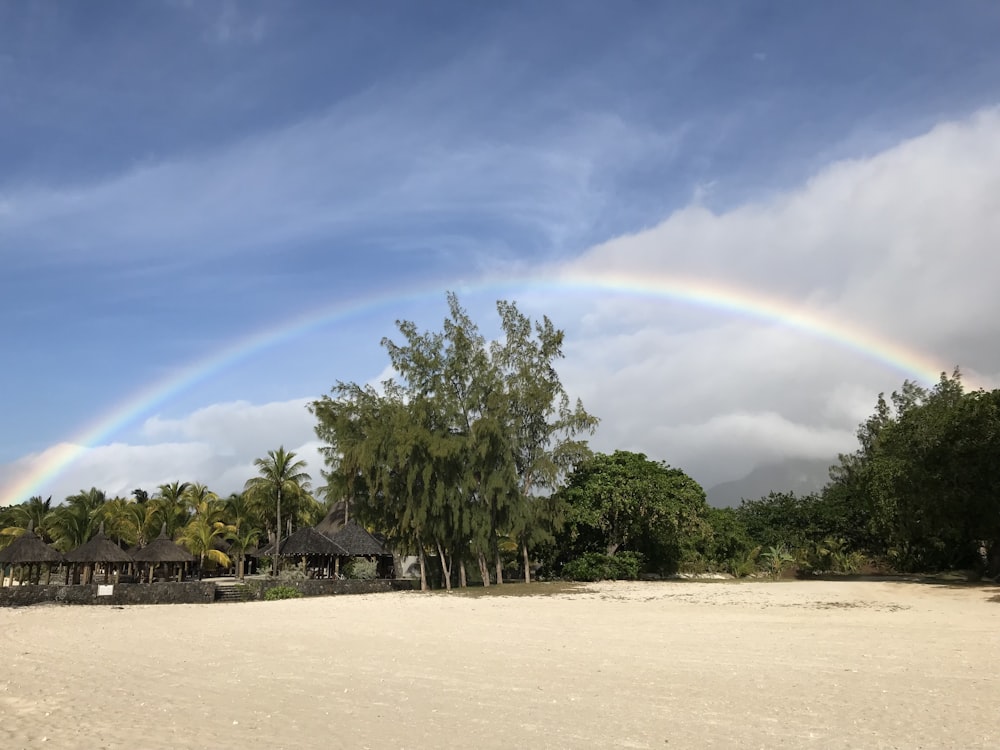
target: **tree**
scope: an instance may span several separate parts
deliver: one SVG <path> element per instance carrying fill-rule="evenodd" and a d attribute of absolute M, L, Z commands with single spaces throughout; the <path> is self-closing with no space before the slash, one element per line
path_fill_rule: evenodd
<path fill-rule="evenodd" d="M 105 527 L 106 534 L 112 539 L 130 546 L 147 542 L 143 531 L 146 520 L 145 507 L 120 497 L 116 497 L 106 502 L 101 509 L 99 516 Z"/>
<path fill-rule="evenodd" d="M 199 483 L 193 483 L 186 486 L 182 498 L 191 515 L 203 518 L 212 523 L 220 521 L 224 514 L 225 508 L 216 494 L 203 484 Z"/>
<path fill-rule="evenodd" d="M 213 522 L 203 515 L 194 517 L 183 529 L 178 539 L 178 543 L 185 547 L 191 553 L 199 557 L 199 579 L 203 573 L 205 560 L 208 559 L 220 566 L 227 567 L 231 565 L 231 561 L 228 555 L 215 547 L 215 541 L 227 538 L 235 529 L 220 522 Z"/>
<path fill-rule="evenodd" d="M 866 539 L 873 553 L 886 556 L 892 565 L 903 570 L 926 570 L 981 566 L 985 555 L 988 572 L 1000 572 L 1000 424 L 1000 390 L 965 393 L 959 370 L 949 376 L 943 373 L 938 384 L 927 390 L 907 381 L 888 401 L 880 394 L 875 413 L 858 429 L 859 450 L 842 458 L 831 474 L 831 485 L 824 492 L 864 527 L 857 535 Z"/>
<path fill-rule="evenodd" d="M 106 501 L 105 492 L 92 488 L 68 497 L 63 505 L 59 506 L 52 511 L 48 525 L 49 534 L 53 540 L 53 545 L 62 552 L 67 552 L 87 542 L 94 534 L 99 524 L 101 511 Z"/>
<path fill-rule="evenodd" d="M 147 539 L 152 538 L 165 525 L 168 537 L 175 538 L 180 529 L 187 524 L 189 517 L 186 495 L 190 483 L 175 482 L 159 485 L 157 492 L 151 501 L 152 511 L 149 515 L 144 535 Z"/>
<path fill-rule="evenodd" d="M 278 566 L 278 549 L 281 537 L 281 507 L 283 498 L 292 509 L 291 517 L 309 501 L 315 503 L 308 494 L 311 476 L 303 470 L 307 467 L 304 461 L 296 461 L 296 453 L 284 450 L 283 446 L 276 450 L 268 451 L 267 457 L 254 459 L 254 463 L 260 476 L 251 478 L 245 484 L 244 493 L 261 508 L 275 507 L 274 523 L 275 545 L 272 566 L 272 574 L 277 576 Z M 264 517 L 269 516 L 265 510 Z"/>
<path fill-rule="evenodd" d="M 460 585 L 465 581 L 465 561 L 477 560 L 485 586 L 490 582 L 488 559 L 493 560 L 497 583 L 503 580 L 502 546 L 511 539 L 522 551 L 528 576 L 528 549 L 548 531 L 547 504 L 536 502 L 574 462 L 588 453 L 585 442 L 574 440 L 578 432 L 592 430 L 597 422 L 578 403 L 572 408 L 552 364 L 561 356 L 562 335 L 547 318 L 535 325 L 511 303 L 498 303 L 504 337 L 489 346 L 454 294 L 448 294 L 449 314 L 441 331 L 421 332 L 412 321 L 396 321 L 402 341 L 382 340 L 397 377 L 385 382 L 381 391 L 351 383 L 337 383 L 331 394 L 311 404 L 317 419 L 317 433 L 327 444 L 327 488 L 341 488 L 351 499 L 354 512 L 397 543 L 421 556 L 430 548 L 438 555 L 446 587 L 457 567 Z"/>
<path fill-rule="evenodd" d="M 245 570 L 246 552 L 256 545 L 261 534 L 260 530 L 246 525 L 231 525 L 226 527 L 228 530 L 225 537 L 230 543 L 230 554 L 236 565 L 236 575 L 242 581 L 245 576 Z"/>
<path fill-rule="evenodd" d="M 492 360 L 500 370 L 505 402 L 503 412 L 508 418 L 507 433 L 512 439 L 511 446 L 518 483 L 519 500 L 512 524 L 522 555 L 525 582 L 530 582 L 529 547 L 553 539 L 555 513 L 551 504 L 541 503 L 537 493 L 551 493 L 568 471 L 592 456 L 586 441 L 575 439 L 578 434 L 593 434 L 599 421 L 585 410 L 580 399 L 572 406 L 554 367 L 554 361 L 563 357 L 562 346 L 564 336 L 547 317 L 535 325 L 510 302 L 498 302 L 504 336 L 503 341 L 494 343 Z"/>
<path fill-rule="evenodd" d="M 693 557 L 701 539 L 711 532 L 707 522 L 708 508 L 703 489 L 682 471 L 661 462 L 652 461 L 642 454 L 616 450 L 612 455 L 597 454 L 577 467 L 569 477 L 568 484 L 558 494 L 566 506 L 566 526 L 562 533 L 563 556 L 570 557 L 589 552 L 601 552 L 611 556 L 623 550 L 642 554 L 653 568 L 662 571 L 672 571 Z"/>

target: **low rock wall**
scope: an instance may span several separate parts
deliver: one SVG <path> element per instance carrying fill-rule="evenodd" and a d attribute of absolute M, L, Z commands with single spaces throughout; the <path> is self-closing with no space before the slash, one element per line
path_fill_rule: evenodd
<path fill-rule="evenodd" d="M 29 585 L 0 588 L 0 606 L 20 606 L 47 603 L 114 605 L 143 604 L 209 603 L 214 601 L 216 586 L 211 582 L 169 582 L 149 584 L 85 585 Z M 110 594 L 101 594 L 110 590 Z"/>
<path fill-rule="evenodd" d="M 188 581 L 184 582 L 161 582 L 152 584 L 82 585 L 29 585 L 0 588 L 0 606 L 22 606 L 49 603 L 109 605 L 209 603 L 217 600 L 217 585 L 213 582 Z M 374 593 L 419 588 L 419 582 L 406 579 L 377 579 L 373 580 L 313 580 L 291 581 L 249 580 L 242 584 L 219 587 L 239 590 L 244 600 L 261 600 L 268 589 L 278 586 L 290 586 L 308 597 Z"/>

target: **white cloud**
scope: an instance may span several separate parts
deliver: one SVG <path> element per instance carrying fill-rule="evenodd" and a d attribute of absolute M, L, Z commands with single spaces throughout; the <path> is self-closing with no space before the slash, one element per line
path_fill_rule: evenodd
<path fill-rule="evenodd" d="M 686 129 L 659 133 L 608 115 L 581 115 L 561 124 L 558 132 L 532 131 L 518 141 L 482 132 L 483 122 L 472 128 L 452 106 L 456 85 L 467 86 L 471 68 L 487 65 L 483 60 L 464 60 L 410 85 L 365 91 L 307 119 L 235 142 L 210 153 L 182 153 L 86 185 L 24 188 L 0 194 L 0 237 L 12 245 L 29 246 L 37 258 L 176 262 L 320 239 L 327 243 L 359 235 L 388 249 L 431 248 L 440 253 L 495 253 L 509 233 L 490 237 L 481 227 L 494 221 L 534 238 L 539 246 L 563 247 L 587 232 L 608 202 L 606 186 L 594 183 L 596 173 L 612 175 L 616 165 L 642 162 L 652 151 L 667 159 L 678 150 Z"/>
<path fill-rule="evenodd" d="M 322 459 L 313 429 L 314 419 L 305 407 L 306 398 L 260 405 L 238 402 L 212 405 L 178 419 L 168 420 L 153 418 L 146 421 L 143 432 L 152 441 L 147 444 L 111 444 L 82 449 L 78 446 L 59 444 L 40 454 L 26 457 L 6 467 L 0 467 L 0 500 L 18 500 L 7 497 L 8 487 L 16 487 L 19 479 L 39 475 L 55 464 L 66 464 L 66 468 L 40 490 L 59 500 L 84 488 L 96 486 L 110 495 L 129 495 L 137 486 L 152 492 L 159 484 L 177 481 L 202 482 L 223 495 L 240 490 L 248 479 L 256 474 L 253 460 L 282 445 L 305 461 L 315 487 L 322 486 Z"/>
<path fill-rule="evenodd" d="M 1000 384 L 1000 298 L 995 289 L 1000 273 L 1000 112 L 993 110 L 933 130 L 876 156 L 831 165 L 798 189 L 718 214 L 693 203 L 653 228 L 597 246 L 551 273 L 658 275 L 690 277 L 748 289 L 803 305 L 830 319 L 871 332 L 939 361 L 944 370 L 957 363 L 986 386 Z M 673 302 L 613 295 L 580 299 L 531 294 L 522 309 L 546 314 L 567 331 L 567 358 L 560 367 L 565 384 L 602 422 L 595 447 L 636 449 L 689 470 L 706 485 L 740 476 L 758 463 L 783 457 L 820 458 L 853 448 L 856 424 L 870 412 L 877 392 L 897 387 L 906 375 L 877 360 L 803 332 L 749 318 Z M 178 420 L 149 419 L 143 428 L 150 445 L 93 448 L 58 480 L 56 494 L 107 481 L 109 492 L 177 478 L 202 480 L 224 492 L 239 488 L 252 471 L 252 459 L 281 444 L 310 457 L 310 473 L 321 484 L 311 417 L 302 399 L 261 405 L 240 402 L 212 405 Z"/>
<path fill-rule="evenodd" d="M 288 446 L 303 444 L 314 437 L 314 418 L 306 409 L 311 399 L 296 399 L 287 401 L 256 405 L 243 401 L 215 404 L 198 410 L 180 419 L 163 419 L 157 416 L 146 420 L 141 431 L 147 438 L 157 440 L 169 438 L 200 442 L 212 446 L 212 453 L 223 456 L 255 454 L 262 455 L 281 444 Z"/>
<path fill-rule="evenodd" d="M 958 123 L 950 123 L 871 158 L 834 164 L 799 189 L 716 215 L 695 202 L 652 229 L 604 243 L 554 272 L 595 276 L 616 272 L 636 277 L 665 276 L 709 280 L 804 305 L 831 320 L 865 330 L 940 362 L 943 370 L 959 363 L 975 384 L 997 385 L 1000 368 L 1000 297 L 994 292 L 1000 264 L 995 245 L 1000 233 L 1000 113 L 994 109 Z M 569 344 L 566 380 L 604 422 L 597 443 L 601 448 L 631 447 L 676 464 L 684 462 L 708 484 L 736 476 L 746 467 L 781 456 L 812 458 L 854 448 L 854 428 L 872 409 L 877 392 L 897 387 L 907 374 L 837 345 L 788 328 L 665 302 L 616 298 L 589 300 Z"/>

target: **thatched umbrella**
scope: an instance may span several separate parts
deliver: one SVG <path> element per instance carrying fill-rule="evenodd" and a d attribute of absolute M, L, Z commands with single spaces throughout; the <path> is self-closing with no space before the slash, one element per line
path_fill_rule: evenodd
<path fill-rule="evenodd" d="M 163 524 L 160 535 L 144 547 L 139 549 L 132 553 L 132 558 L 135 562 L 148 564 L 149 576 L 148 581 L 152 584 L 154 571 L 159 565 L 176 565 L 178 582 L 183 579 L 184 566 L 194 562 L 194 556 L 168 538 L 166 532 L 166 524 Z"/>
<path fill-rule="evenodd" d="M 29 521 L 27 529 L 4 549 L 0 551 L 0 567 L 7 564 L 14 565 L 28 565 L 28 581 L 31 581 L 31 566 L 37 566 L 35 580 L 38 584 L 42 564 L 46 565 L 46 586 L 50 582 L 52 566 L 63 561 L 63 555 L 55 549 L 43 542 L 33 531 L 33 521 Z M 13 569 L 10 582 L 13 586 Z"/>
<path fill-rule="evenodd" d="M 97 564 L 104 564 L 105 575 L 103 580 L 108 581 L 109 567 L 113 565 L 115 572 L 115 580 L 117 584 L 121 563 L 132 563 L 132 557 L 113 542 L 105 535 L 103 522 L 97 535 L 84 544 L 65 554 L 65 559 L 69 562 L 74 563 L 74 568 L 79 564 L 84 564 L 84 583 L 90 583 L 92 569 Z M 67 578 L 69 574 L 67 570 Z"/>
<path fill-rule="evenodd" d="M 340 545 L 311 527 L 303 527 L 282 541 L 279 550 L 279 555 L 283 557 L 300 557 L 304 567 L 310 558 L 323 560 L 324 577 L 330 577 L 332 571 L 336 570 L 339 557 L 345 555 L 346 551 Z"/>

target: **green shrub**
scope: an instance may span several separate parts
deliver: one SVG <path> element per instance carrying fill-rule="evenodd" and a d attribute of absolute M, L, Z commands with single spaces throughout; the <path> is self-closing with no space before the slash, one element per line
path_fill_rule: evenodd
<path fill-rule="evenodd" d="M 774 581 L 781 577 L 785 570 L 795 564 L 796 559 L 784 545 L 770 546 L 760 557 L 764 561 L 767 571 Z"/>
<path fill-rule="evenodd" d="M 562 570 L 563 577 L 570 580 L 583 581 L 616 580 L 634 580 L 638 579 L 642 569 L 644 559 L 642 554 L 634 552 L 623 552 L 616 555 L 609 555 L 601 553 L 589 552 L 565 564 Z"/>
<path fill-rule="evenodd" d="M 363 558 L 354 558 L 344 566 L 343 570 L 344 574 L 347 578 L 361 580 L 374 580 L 377 576 L 377 562 Z"/>
<path fill-rule="evenodd" d="M 761 551 L 761 547 L 756 547 L 750 550 L 742 550 L 735 552 L 723 562 L 723 566 L 726 572 L 736 578 L 740 578 L 748 576 L 756 572 L 758 568 L 758 559 Z"/>
<path fill-rule="evenodd" d="M 301 598 L 303 595 L 299 590 L 291 586 L 277 586 L 267 590 L 264 595 L 264 600 L 269 601 L 282 600 L 286 599 Z"/>

